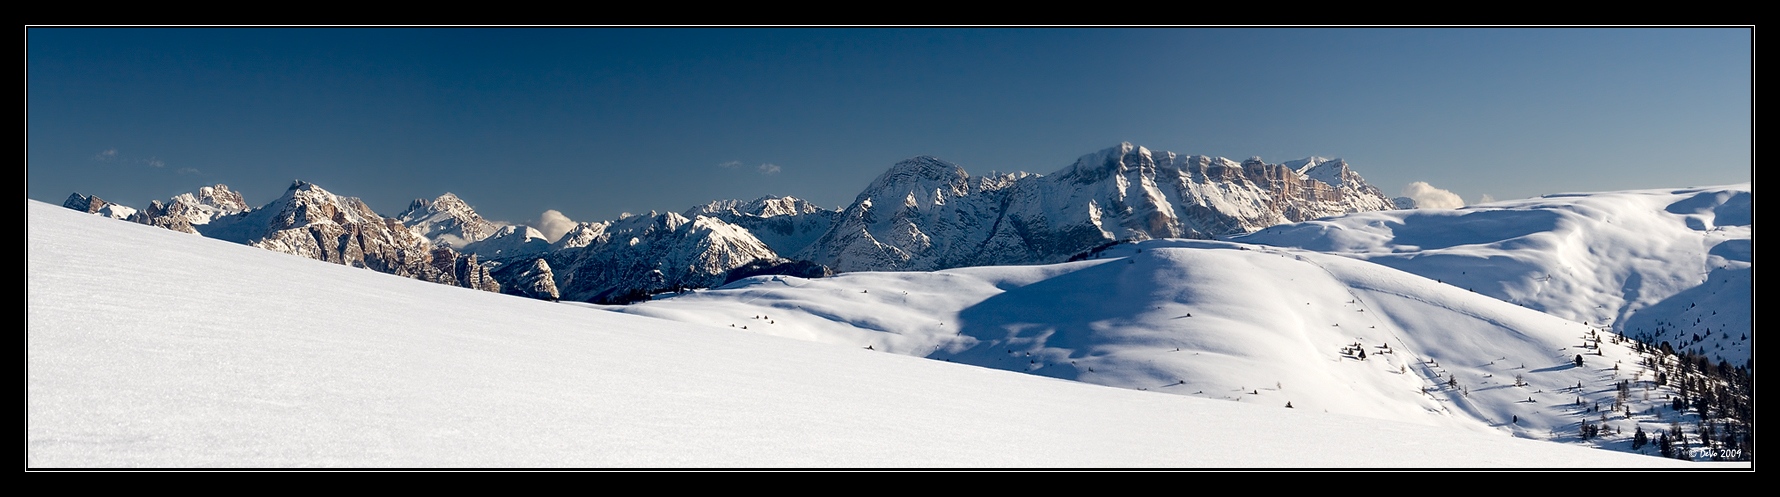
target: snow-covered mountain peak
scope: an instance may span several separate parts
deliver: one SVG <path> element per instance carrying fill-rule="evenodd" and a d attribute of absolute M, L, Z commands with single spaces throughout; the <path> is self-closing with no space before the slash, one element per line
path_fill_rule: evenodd
<path fill-rule="evenodd" d="M 1299 159 L 1286 161 L 1280 164 L 1294 170 L 1302 172 L 1306 169 L 1333 160 L 1340 160 L 1338 159 L 1333 159 L 1316 156 L 1312 156 Z"/>
<path fill-rule="evenodd" d="M 193 194 L 188 193 L 181 196 L 190 196 L 199 205 L 210 207 L 226 215 L 245 211 L 251 208 L 241 194 L 230 189 L 227 185 L 219 183 L 213 186 L 202 186 Z"/>
<path fill-rule="evenodd" d="M 811 214 L 824 210 L 820 207 L 807 201 L 793 197 L 766 196 L 747 203 L 747 212 L 762 217 L 768 217 Z"/>
<path fill-rule="evenodd" d="M 1038 174 L 1021 171 L 1010 173 L 1000 173 L 992 171 L 990 174 L 973 178 L 975 182 L 971 185 L 978 193 L 997 191 L 1008 187 L 1025 178 L 1043 176 Z"/>
<path fill-rule="evenodd" d="M 1251 232 L 1271 225 L 1343 213 L 1392 208 L 1390 200 L 1346 169 L 1345 163 L 1314 158 L 1302 162 L 1322 164 L 1332 172 L 1333 184 L 1309 180 L 1290 167 L 1266 164 L 1257 157 L 1243 163 L 1203 156 L 1186 157 L 1125 142 L 1087 155 L 1050 175 L 1011 174 L 973 180 L 958 166 L 928 157 L 919 157 L 894 165 L 843 211 L 835 226 L 796 256 L 844 271 L 875 270 L 926 270 L 977 265 L 1056 262 L 1111 241 L 1177 237 L 1206 238 Z"/>
<path fill-rule="evenodd" d="M 621 238 L 624 237 L 650 235 L 660 232 L 672 232 L 677 230 L 683 225 L 692 221 L 687 216 L 674 212 L 663 213 L 651 210 L 648 214 L 629 214 L 616 220 L 607 222 L 602 230 L 598 223 L 585 224 L 572 230 L 564 236 L 564 240 L 575 238 L 582 238 L 592 235 L 597 239 L 601 235 L 594 235 L 595 231 Z"/>
<path fill-rule="evenodd" d="M 491 237 L 521 236 L 527 238 L 536 238 L 543 239 L 542 233 L 536 229 L 529 226 L 521 225 L 509 225 L 497 229 Z"/>
<path fill-rule="evenodd" d="M 281 197 L 275 200 L 263 209 L 272 212 L 274 229 L 286 229 L 315 224 L 341 224 L 375 222 L 381 223 L 381 218 L 358 198 L 338 196 L 312 183 L 299 180 L 294 182 Z"/>
<path fill-rule="evenodd" d="M 969 176 L 961 166 L 930 156 L 918 156 L 895 163 L 883 174 L 875 180 L 857 197 L 856 201 L 885 196 L 892 196 L 898 203 L 908 192 L 930 191 L 936 188 L 952 192 L 956 195 L 963 195 L 969 191 Z"/>
<path fill-rule="evenodd" d="M 201 234 L 196 227 L 210 224 L 214 220 L 246 212 L 251 210 L 239 193 L 229 190 L 225 184 L 200 187 L 195 193 L 190 192 L 177 195 L 165 203 L 158 200 L 151 201 L 148 207 L 128 217 L 131 221 L 187 233 Z"/>
<path fill-rule="evenodd" d="M 692 221 L 688 218 L 678 213 L 672 212 L 668 212 L 657 216 L 656 221 L 657 225 L 668 230 L 677 230 L 680 226 Z M 700 216 L 701 220 L 705 217 Z"/>
<path fill-rule="evenodd" d="M 1115 175 L 1121 175 L 1133 169 L 1144 171 L 1153 175 L 1156 161 L 1151 151 L 1145 147 L 1133 145 L 1129 142 L 1121 142 L 1119 145 L 1081 156 L 1076 162 L 1051 175 L 1060 178 L 1069 178 L 1078 183 L 1093 183 Z M 1169 157 L 1174 154 L 1165 152 Z"/>
<path fill-rule="evenodd" d="M 492 235 L 502 225 L 484 219 L 459 197 L 448 192 L 432 200 L 417 199 L 410 203 L 410 207 L 396 218 L 412 231 L 437 243 L 441 242 L 458 249 Z"/>
<path fill-rule="evenodd" d="M 765 196 L 752 201 L 726 200 L 715 201 L 688 209 L 684 214 L 688 219 L 702 216 L 718 218 L 727 223 L 745 228 L 780 255 L 795 254 L 803 250 L 830 229 L 835 220 L 841 215 L 841 211 L 825 209 L 807 201 L 793 197 Z"/>
<path fill-rule="evenodd" d="M 614 223 L 607 221 L 605 222 L 587 222 L 579 223 L 568 231 L 559 239 L 552 244 L 551 250 L 556 251 L 567 249 L 584 247 L 601 239 Z"/>
<path fill-rule="evenodd" d="M 768 195 L 749 201 L 733 200 L 717 200 L 688 209 L 682 214 L 690 218 L 701 215 L 712 216 L 735 216 L 742 215 L 766 218 L 781 216 L 792 216 L 812 214 L 826 210 L 821 207 L 797 197 Z"/>
<path fill-rule="evenodd" d="M 1320 182 L 1332 186 L 1340 187 L 1347 183 L 1350 172 L 1348 165 L 1343 159 L 1330 159 L 1312 156 L 1308 158 L 1288 162 L 1283 165 L 1294 170 L 1302 177 Z"/>
<path fill-rule="evenodd" d="M 558 249 L 560 265 L 554 263 L 561 297 L 581 301 L 612 301 L 646 297 L 649 292 L 680 287 L 707 287 L 723 284 L 723 276 L 732 269 L 761 259 L 774 260 L 778 255 L 745 228 L 727 223 L 720 218 L 700 215 L 691 219 L 676 212 L 652 213 L 647 216 L 632 216 L 608 223 L 583 224 L 568 232 L 557 245 L 581 244 L 578 249 Z"/>
<path fill-rule="evenodd" d="M 486 238 L 464 245 L 463 251 L 488 260 L 505 260 L 519 257 L 534 256 L 548 252 L 551 248 L 551 243 L 540 231 L 529 226 L 519 225 L 509 225 L 500 228 Z"/>

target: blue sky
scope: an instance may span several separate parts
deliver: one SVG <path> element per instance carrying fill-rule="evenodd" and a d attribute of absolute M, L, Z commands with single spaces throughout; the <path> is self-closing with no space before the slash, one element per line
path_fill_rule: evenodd
<path fill-rule="evenodd" d="M 274 198 L 295 178 L 362 199 L 384 215 L 397 215 L 411 199 L 455 192 L 491 219 L 523 223 L 552 208 L 580 221 L 611 219 L 621 212 L 678 211 L 713 199 L 789 195 L 840 208 L 892 163 L 917 155 L 936 155 L 979 175 L 993 170 L 1050 173 L 1089 153 L 1126 141 L 1158 150 L 1279 162 L 1314 155 L 1341 158 L 1390 195 L 1419 180 L 1476 202 L 1484 194 L 1502 200 L 1556 192 L 1678 187 L 1752 181 L 1752 28 L 1615 28 L 1267 29 L 1247 28 L 1029 29 L 475 28 L 193 29 L 29 28 L 27 34 L 27 196 L 56 204 L 75 190 L 136 207 L 208 184 L 227 183 L 257 206 Z"/>

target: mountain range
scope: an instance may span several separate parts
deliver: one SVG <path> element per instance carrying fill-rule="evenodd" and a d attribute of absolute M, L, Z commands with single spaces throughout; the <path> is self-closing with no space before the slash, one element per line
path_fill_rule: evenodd
<path fill-rule="evenodd" d="M 75 192 L 63 205 L 71 208 L 338 263 L 430 281 L 540 298 L 614 303 L 632 301 L 663 290 L 720 286 L 732 270 L 751 264 L 781 267 L 796 260 L 837 271 L 934 270 L 967 266 L 1053 263 L 1112 242 L 1165 238 L 1210 238 L 1247 233 L 1278 224 L 1350 212 L 1389 209 L 1398 205 L 1337 159 L 1310 158 L 1279 164 L 1157 152 L 1126 143 L 1078 158 L 1073 164 L 1049 175 L 1018 173 L 973 178 L 958 165 L 925 155 L 899 162 L 867 186 L 849 206 L 833 211 L 793 197 L 763 197 L 752 201 L 720 200 L 675 213 L 650 213 L 608 221 L 579 223 L 557 240 L 548 240 L 535 228 L 487 221 L 454 194 L 413 201 L 407 210 L 391 218 L 378 215 L 356 198 L 336 195 L 307 182 L 294 182 L 282 197 L 254 209 L 225 185 L 208 186 L 139 211 Z"/>

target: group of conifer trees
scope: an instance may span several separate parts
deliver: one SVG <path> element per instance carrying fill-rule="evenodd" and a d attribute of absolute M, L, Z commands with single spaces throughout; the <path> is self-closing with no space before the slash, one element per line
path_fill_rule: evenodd
<path fill-rule="evenodd" d="M 1659 430 L 1654 439 L 1640 428 L 1633 434 L 1634 451 L 1654 443 L 1657 453 L 1667 457 L 1690 459 L 1705 453 L 1713 460 L 1751 460 L 1753 455 L 1753 361 L 1740 367 L 1723 360 L 1714 365 L 1701 351 L 1677 351 L 1667 341 L 1656 344 L 1635 340 L 1634 348 L 1643 355 L 1643 366 L 1654 374 L 1653 386 L 1671 386 L 1676 390 L 1667 407 L 1677 415 L 1666 430 Z M 1680 415 L 1688 413 L 1698 414 L 1692 427 L 1683 426 Z M 1630 394 L 1630 382 L 1621 382 L 1619 395 L 1626 396 Z"/>

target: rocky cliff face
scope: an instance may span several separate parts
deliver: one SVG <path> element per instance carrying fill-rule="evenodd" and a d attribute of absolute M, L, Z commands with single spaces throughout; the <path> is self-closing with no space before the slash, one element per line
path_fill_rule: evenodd
<path fill-rule="evenodd" d="M 527 262 L 516 262 L 500 265 L 492 273 L 502 284 L 502 292 L 531 298 L 557 301 L 561 296 L 555 284 L 555 276 L 550 266 L 545 259 L 537 258 Z"/>
<path fill-rule="evenodd" d="M 489 236 L 465 246 L 463 251 L 481 258 L 493 267 L 491 274 L 500 285 L 500 292 L 509 294 L 547 300 L 558 300 L 560 295 L 555 283 L 555 275 L 547 259 L 552 255 L 551 243 L 537 230 L 528 226 L 511 225 L 502 227 Z"/>

